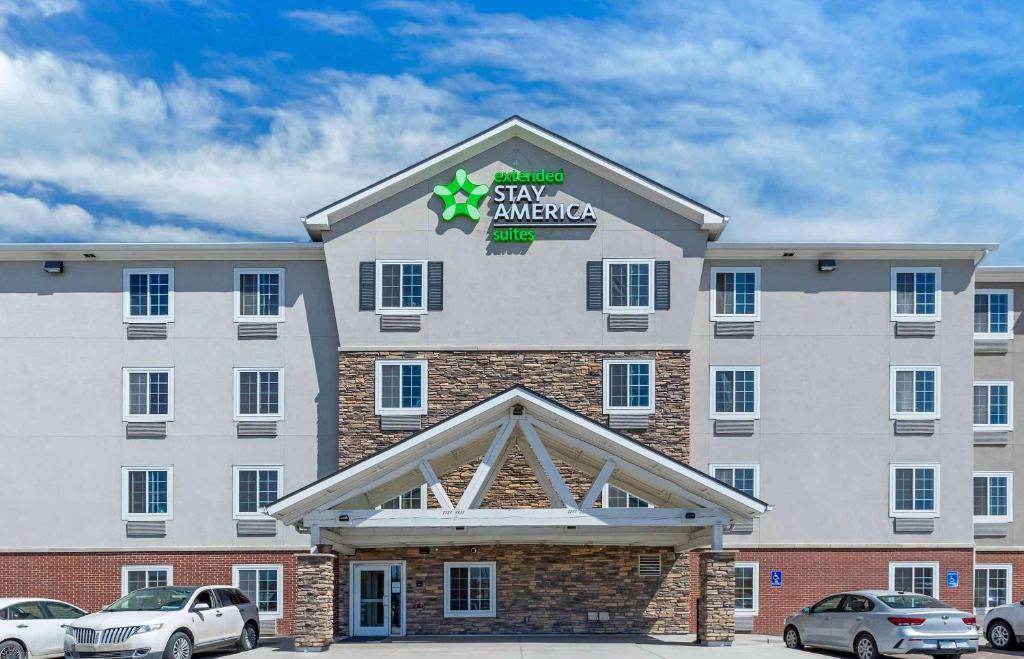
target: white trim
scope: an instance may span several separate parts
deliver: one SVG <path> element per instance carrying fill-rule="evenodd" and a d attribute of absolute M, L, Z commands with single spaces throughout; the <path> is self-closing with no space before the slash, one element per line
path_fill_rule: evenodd
<path fill-rule="evenodd" d="M 972 576 L 975 589 L 977 588 L 977 570 L 1006 570 L 1006 600 L 1003 604 L 1011 604 L 1017 601 L 1013 595 L 1013 565 L 1009 564 L 995 563 L 991 564 L 987 563 L 979 563 L 975 562 Z M 971 602 L 975 605 L 973 611 L 978 615 L 983 615 L 989 611 L 990 607 L 978 607 L 976 602 Z M 988 593 L 987 582 L 986 584 L 986 600 Z"/>
<path fill-rule="evenodd" d="M 616 358 L 603 360 L 603 414 L 654 414 L 656 407 L 655 395 L 656 387 L 656 363 L 654 359 L 632 359 Z M 648 406 L 614 406 L 610 405 L 609 366 L 613 364 L 647 364 L 649 368 L 649 379 Z M 628 387 L 628 373 L 627 375 L 627 389 Z"/>
<path fill-rule="evenodd" d="M 936 365 L 890 365 L 890 418 L 896 420 L 936 420 L 941 418 L 941 367 Z M 901 371 L 932 371 L 935 377 L 934 408 L 933 412 L 897 412 L 896 405 L 896 374 Z M 915 398 L 914 402 L 916 407 L 916 372 L 915 375 Z"/>
<path fill-rule="evenodd" d="M 174 421 L 174 367 L 123 367 L 122 372 L 122 420 L 126 422 L 131 421 L 147 421 L 151 422 L 162 421 Z M 147 373 L 147 397 L 149 384 L 148 373 L 168 373 L 168 391 L 167 414 L 130 414 L 129 409 L 129 375 L 136 373 Z"/>
<path fill-rule="evenodd" d="M 374 413 L 378 416 L 401 416 L 426 415 L 428 406 L 428 364 L 427 360 L 385 359 L 375 360 L 374 373 Z M 390 365 L 421 365 L 421 405 L 414 408 L 386 408 L 382 406 L 382 367 Z"/>
<path fill-rule="evenodd" d="M 233 420 L 237 421 L 258 420 L 284 420 L 285 400 L 284 369 L 280 367 L 234 367 L 233 372 L 234 391 L 233 402 Z M 278 373 L 278 412 L 274 414 L 241 414 L 240 409 L 240 375 L 244 372 L 250 373 L 273 372 Z"/>
<path fill-rule="evenodd" d="M 895 590 L 895 569 L 898 567 L 909 567 L 913 568 L 920 567 L 933 569 L 933 576 L 934 592 L 930 595 L 936 599 L 941 599 L 940 593 L 942 582 L 942 576 L 940 573 L 940 563 L 937 561 L 889 561 L 888 590 Z"/>
<path fill-rule="evenodd" d="M 889 515 L 893 518 L 940 518 L 940 465 L 935 463 L 891 463 L 889 471 Z M 897 469 L 934 469 L 934 508 L 930 510 L 896 510 L 895 505 L 896 494 L 895 475 Z"/>
<path fill-rule="evenodd" d="M 444 562 L 444 583 L 443 590 L 444 618 L 477 617 L 496 617 L 496 600 L 497 578 L 496 561 L 461 561 L 459 562 Z M 490 589 L 489 597 L 490 607 L 488 611 L 450 611 L 450 569 L 458 567 L 488 567 L 490 571 L 490 577 L 489 581 Z"/>
<path fill-rule="evenodd" d="M 602 259 L 602 279 L 603 283 L 602 302 L 603 312 L 607 314 L 654 314 L 655 282 L 655 259 L 627 259 L 617 258 L 615 259 Z M 641 306 L 610 306 L 610 265 L 626 265 L 637 264 L 645 264 L 648 268 L 648 304 Z M 628 300 L 628 273 L 627 275 L 627 302 Z"/>
<path fill-rule="evenodd" d="M 1007 480 L 1007 510 L 1006 515 L 973 515 L 973 521 L 976 523 L 1009 523 L 1013 521 L 1013 472 L 1007 471 L 974 471 L 972 477 L 972 512 L 973 510 L 973 478 L 982 477 L 988 478 L 995 477 L 1005 477 Z"/>
<path fill-rule="evenodd" d="M 710 397 L 709 411 L 711 419 L 732 420 L 752 420 L 760 418 L 760 367 L 751 365 L 712 365 L 710 369 Z M 718 371 L 754 371 L 754 412 L 716 412 L 716 376 Z M 733 399 L 735 403 L 735 387 Z"/>
<path fill-rule="evenodd" d="M 1007 332 L 974 332 L 974 338 L 982 340 L 987 339 L 1013 339 L 1014 335 L 1014 294 L 1013 289 L 975 288 L 975 296 L 981 295 L 1004 294 L 1008 296 L 1007 323 Z M 991 326 L 991 313 L 990 310 L 987 319 L 987 326 Z"/>
<path fill-rule="evenodd" d="M 263 511 L 240 513 L 239 478 L 241 471 L 277 471 L 277 495 L 274 500 L 279 499 L 283 491 L 283 465 L 232 465 L 232 483 L 233 519 L 239 520 L 248 519 L 272 519 Z M 257 506 L 258 504 L 259 477 L 257 473 Z"/>
<path fill-rule="evenodd" d="M 735 616 L 756 616 L 759 612 L 759 562 L 755 561 L 737 561 L 734 567 L 749 567 L 753 568 L 753 609 L 743 609 L 735 608 Z"/>
<path fill-rule="evenodd" d="M 284 589 L 283 565 L 279 564 L 240 564 L 236 565 L 232 565 L 232 586 L 241 590 L 239 575 L 240 570 L 262 570 L 275 569 L 277 572 L 277 587 L 278 611 L 275 613 L 266 613 L 260 610 L 259 614 L 260 620 L 274 620 L 283 618 L 286 599 Z M 258 606 L 258 599 L 252 602 Z"/>
<path fill-rule="evenodd" d="M 941 321 L 942 270 L 940 267 L 892 267 L 890 275 L 890 301 L 891 321 Z M 933 314 L 897 313 L 897 294 L 896 285 L 897 275 L 902 273 L 930 273 L 935 274 L 935 309 Z"/>
<path fill-rule="evenodd" d="M 1014 381 L 1008 381 L 984 380 L 986 381 L 974 381 L 972 389 L 972 419 L 973 417 L 973 387 L 985 386 L 989 388 L 989 396 L 988 394 L 989 407 L 986 411 L 986 418 L 989 418 L 989 414 L 991 407 L 991 386 L 1007 386 L 1007 424 L 973 424 L 974 431 L 1012 431 L 1014 418 Z"/>
<path fill-rule="evenodd" d="M 122 521 L 168 521 L 173 519 L 173 467 L 168 465 L 134 465 L 134 466 L 121 466 L 121 477 Z M 129 473 L 138 471 L 167 471 L 167 513 L 129 513 Z"/>
<path fill-rule="evenodd" d="M 375 312 L 379 315 L 424 315 L 428 313 L 426 308 L 427 302 L 427 260 L 405 259 L 396 259 L 392 260 L 375 260 Z M 419 265 L 421 269 L 421 304 L 416 307 L 382 307 L 382 290 L 383 284 L 382 269 L 385 264 L 392 265 Z"/>
<path fill-rule="evenodd" d="M 166 323 L 174 321 L 174 268 L 124 268 L 122 277 L 123 293 L 123 322 L 128 323 Z M 168 278 L 168 311 L 167 315 L 153 316 L 149 315 L 141 316 L 130 315 L 131 300 L 129 280 L 132 274 L 166 274 Z M 147 278 L 147 301 L 149 299 Z"/>
<path fill-rule="evenodd" d="M 761 267 L 711 267 L 710 272 L 709 292 L 710 296 L 710 321 L 726 321 L 753 322 L 761 320 Z M 755 280 L 755 291 L 754 314 L 717 314 L 717 277 L 718 273 L 753 273 Z"/>
<path fill-rule="evenodd" d="M 400 566 L 401 570 L 402 590 L 402 605 L 403 613 L 399 636 L 405 636 L 407 632 L 406 624 L 408 619 L 407 596 L 407 583 L 406 560 L 383 560 L 377 561 L 369 560 L 349 561 L 348 574 L 349 584 L 355 584 L 359 582 L 354 578 L 358 567 L 379 567 L 385 569 L 387 580 L 390 581 L 389 568 L 396 565 Z M 357 588 L 353 586 L 349 590 L 349 628 L 354 636 L 358 636 L 356 621 L 358 610 L 356 603 L 358 596 Z M 384 595 L 390 595 L 390 589 Z M 388 628 L 388 636 L 392 636 Z"/>
<path fill-rule="evenodd" d="M 167 574 L 166 585 L 169 586 L 173 585 L 173 565 L 143 565 L 127 564 L 122 566 L 121 573 L 121 596 L 128 595 L 128 573 L 138 571 L 165 571 Z M 148 573 L 147 575 L 147 588 L 148 586 Z"/>
<path fill-rule="evenodd" d="M 233 277 L 234 281 L 233 310 L 234 322 L 257 322 L 261 323 L 284 322 L 286 301 L 285 268 L 234 268 Z M 279 289 L 278 294 L 279 298 L 278 315 L 242 315 L 241 307 L 240 276 L 244 274 L 277 274 L 279 278 Z"/>
<path fill-rule="evenodd" d="M 759 499 L 760 487 L 759 464 L 745 463 L 747 464 L 723 464 L 716 463 L 708 465 L 708 473 L 714 477 L 714 473 L 716 469 L 753 469 L 754 491 L 752 496 Z M 733 485 L 734 489 L 738 489 Z"/>

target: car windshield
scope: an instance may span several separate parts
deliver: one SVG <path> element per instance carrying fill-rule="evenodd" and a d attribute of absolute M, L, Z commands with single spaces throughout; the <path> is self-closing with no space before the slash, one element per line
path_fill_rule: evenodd
<path fill-rule="evenodd" d="M 182 609 L 186 604 L 195 590 L 194 588 L 162 587 L 164 588 L 149 588 L 137 590 L 116 601 L 103 610 L 110 612 L 135 611 L 170 611 Z"/>
<path fill-rule="evenodd" d="M 925 608 L 948 609 L 952 607 L 934 598 L 928 596 L 910 593 L 904 594 L 879 596 L 880 601 L 891 608 L 896 609 L 914 609 Z"/>

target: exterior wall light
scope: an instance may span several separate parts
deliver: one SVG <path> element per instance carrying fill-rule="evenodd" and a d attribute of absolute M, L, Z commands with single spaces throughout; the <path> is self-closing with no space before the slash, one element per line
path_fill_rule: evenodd
<path fill-rule="evenodd" d="M 59 274 L 63 273 L 64 269 L 63 261 L 44 261 L 44 271 L 51 274 Z"/>
<path fill-rule="evenodd" d="M 818 262 L 818 267 L 819 271 L 824 272 L 831 272 L 836 270 L 837 265 L 835 259 L 820 259 Z"/>

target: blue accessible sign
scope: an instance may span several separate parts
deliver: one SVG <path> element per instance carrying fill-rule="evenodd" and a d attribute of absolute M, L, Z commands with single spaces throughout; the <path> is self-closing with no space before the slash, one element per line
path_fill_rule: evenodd
<path fill-rule="evenodd" d="M 957 588 L 959 583 L 959 575 L 958 571 L 954 570 L 949 570 L 946 574 L 946 586 L 949 588 Z"/>
<path fill-rule="evenodd" d="M 782 587 L 783 583 L 783 572 L 780 570 L 772 570 L 770 573 L 770 587 Z"/>

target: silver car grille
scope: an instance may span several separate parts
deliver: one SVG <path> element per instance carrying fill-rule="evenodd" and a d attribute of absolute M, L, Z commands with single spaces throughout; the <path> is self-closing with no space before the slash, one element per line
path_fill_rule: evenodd
<path fill-rule="evenodd" d="M 96 630 L 85 628 L 71 627 L 76 643 L 88 645 L 107 644 L 116 644 L 124 642 L 138 630 L 136 626 L 105 629 L 100 633 Z"/>
<path fill-rule="evenodd" d="M 97 644 L 98 634 L 96 630 L 84 628 L 72 627 L 72 629 L 76 643 L 93 645 Z"/>

